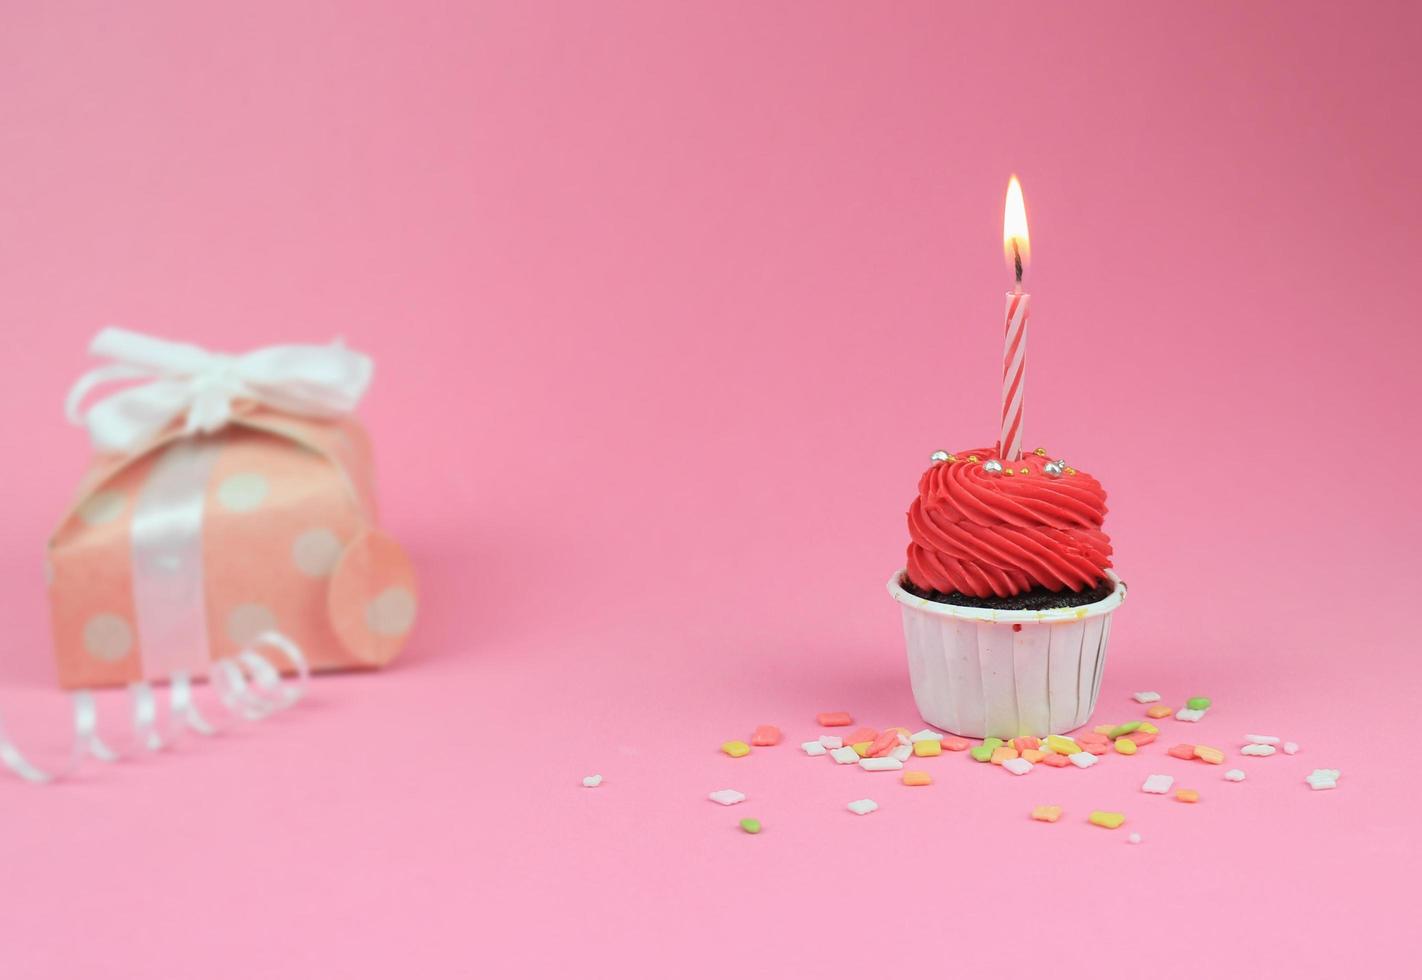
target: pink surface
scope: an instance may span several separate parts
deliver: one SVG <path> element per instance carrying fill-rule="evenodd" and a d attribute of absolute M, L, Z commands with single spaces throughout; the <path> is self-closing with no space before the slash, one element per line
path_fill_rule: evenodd
<path fill-rule="evenodd" d="M 0 18 L 0 492 L 0 706 L 26 744 L 57 739 L 63 712 L 48 648 L 40 547 L 87 457 L 58 410 L 90 332 L 107 321 L 229 348 L 342 334 L 380 364 L 364 413 L 375 436 L 386 527 L 414 553 L 425 614 L 408 654 L 390 673 L 321 679 L 308 706 L 263 726 L 42 791 L 0 778 L 0 967 L 6 977 L 254 976 L 531 975 L 539 968 L 615 976 L 992 975 L 1400 975 L 1419 868 L 1413 767 L 1372 744 L 1416 727 L 1417 421 L 1419 259 L 1417 7 L 1405 4 L 979 5 L 246 5 L 230 8 L 11 3 Z M 1135 717 L 1129 690 L 1211 695 L 1219 706 L 1189 735 L 1233 751 L 1246 730 L 1296 738 L 1301 755 L 1246 761 L 1247 783 L 1163 756 L 1181 723 L 1136 758 L 1015 778 L 950 756 L 925 763 L 937 782 L 921 790 L 798 754 L 817 711 L 846 708 L 867 724 L 914 724 L 896 608 L 882 588 L 906 546 L 904 513 L 931 450 L 990 440 L 999 419 L 1002 185 L 1012 170 L 1025 181 L 1035 260 L 1025 440 L 1085 465 L 1110 491 L 1109 532 L 1132 597 L 1117 615 L 1099 718 Z M 1194 808 L 1137 792 L 1151 770 L 1187 776 L 1204 796 Z M 784 728 L 785 743 L 730 761 L 714 748 L 766 721 Z M 1124 809 L 1131 822 L 1114 834 L 1082 823 L 1092 807 Z M 1310 793 L 1301 777 L 1320 765 L 1343 770 L 1339 790 Z M 1027 809 L 1048 801 L 1067 807 L 1060 825 L 1030 824 Z M 727 785 L 751 796 L 732 810 L 704 798 Z M 855 818 L 843 804 L 869 794 L 882 810 Z M 759 838 L 733 829 L 748 814 L 766 823 Z"/>

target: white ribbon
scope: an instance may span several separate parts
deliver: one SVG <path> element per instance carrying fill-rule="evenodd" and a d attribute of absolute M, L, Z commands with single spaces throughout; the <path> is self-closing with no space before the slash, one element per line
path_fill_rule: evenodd
<path fill-rule="evenodd" d="M 133 747 L 126 751 L 114 751 L 97 734 L 98 713 L 91 692 L 81 690 L 72 696 L 73 742 L 67 763 L 53 771 L 34 766 L 7 736 L 0 716 L 0 763 L 26 782 L 40 784 L 62 779 L 77 770 L 87 757 L 106 762 L 160 749 L 174 741 L 185 727 L 207 737 L 221 732 L 201 715 L 194 703 L 189 675 L 182 671 L 171 678 L 169 705 L 170 725 L 166 737 L 159 729 L 159 706 L 147 681 L 129 685 Z M 310 676 L 307 660 L 297 645 L 279 632 L 267 631 L 255 637 L 247 648 L 236 656 L 214 662 L 211 683 L 222 706 L 235 717 L 254 722 L 295 705 L 302 699 Z M 261 647 L 271 647 L 293 667 L 295 678 L 287 682 L 270 662 L 255 651 Z"/>
<path fill-rule="evenodd" d="M 329 345 L 277 345 L 238 355 L 213 353 L 194 345 L 174 342 L 115 327 L 105 327 L 92 340 L 89 353 L 112 361 L 87 373 L 76 382 L 66 399 L 66 412 L 72 423 L 87 427 L 96 450 L 125 453 L 137 449 L 182 418 L 186 434 L 217 432 L 232 419 L 235 401 L 255 402 L 292 415 L 330 419 L 353 412 L 369 384 L 374 370 L 371 359 L 336 342 Z M 98 386 L 115 382 L 136 382 L 97 401 L 84 412 L 79 408 L 88 394 Z"/>

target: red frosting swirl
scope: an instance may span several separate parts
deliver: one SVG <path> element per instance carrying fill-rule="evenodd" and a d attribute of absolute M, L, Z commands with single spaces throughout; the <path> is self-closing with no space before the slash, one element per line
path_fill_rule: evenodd
<path fill-rule="evenodd" d="M 1053 591 L 1079 591 L 1097 586 L 1110 566 L 1111 543 L 1101 528 L 1106 511 L 1104 490 L 1096 479 L 1070 466 L 1056 478 L 1043 471 L 1051 458 L 1031 453 L 995 475 L 983 466 L 997 457 L 993 450 L 978 449 L 959 453 L 931 467 L 920 479 L 919 494 L 909 509 L 908 579 L 917 587 L 944 593 L 958 592 L 979 598 L 1012 596 L 1038 586 Z"/>

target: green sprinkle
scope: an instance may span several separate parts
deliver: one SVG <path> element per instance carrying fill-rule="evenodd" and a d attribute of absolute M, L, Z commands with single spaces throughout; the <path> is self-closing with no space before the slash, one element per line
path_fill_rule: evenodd
<path fill-rule="evenodd" d="M 984 740 L 982 747 L 986 748 L 990 751 L 1000 747 L 1004 744 L 1002 739 L 995 737 L 989 737 Z"/>
<path fill-rule="evenodd" d="M 762 829 L 760 821 L 754 818 L 745 818 L 740 821 L 739 825 L 744 832 L 751 834 L 758 834 Z"/>
<path fill-rule="evenodd" d="M 985 763 L 990 761 L 994 749 L 985 744 L 980 746 L 974 747 L 970 750 L 971 757 L 978 762 Z"/>
<path fill-rule="evenodd" d="M 1139 729 L 1142 724 L 1142 721 L 1132 721 L 1117 726 L 1110 731 L 1108 738 L 1115 739 L 1127 735 Z"/>
<path fill-rule="evenodd" d="M 1192 710 L 1205 710 L 1211 707 L 1211 699 L 1207 697 L 1192 697 L 1187 700 L 1186 707 Z"/>

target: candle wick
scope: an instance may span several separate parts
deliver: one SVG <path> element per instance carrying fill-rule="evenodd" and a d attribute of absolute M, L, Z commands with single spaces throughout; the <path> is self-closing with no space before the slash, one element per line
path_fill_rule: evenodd
<path fill-rule="evenodd" d="M 1018 242 L 1014 237 L 1012 244 L 1014 259 L 1015 277 L 1019 290 L 1022 281 L 1023 271 L 1023 266 Z"/>

